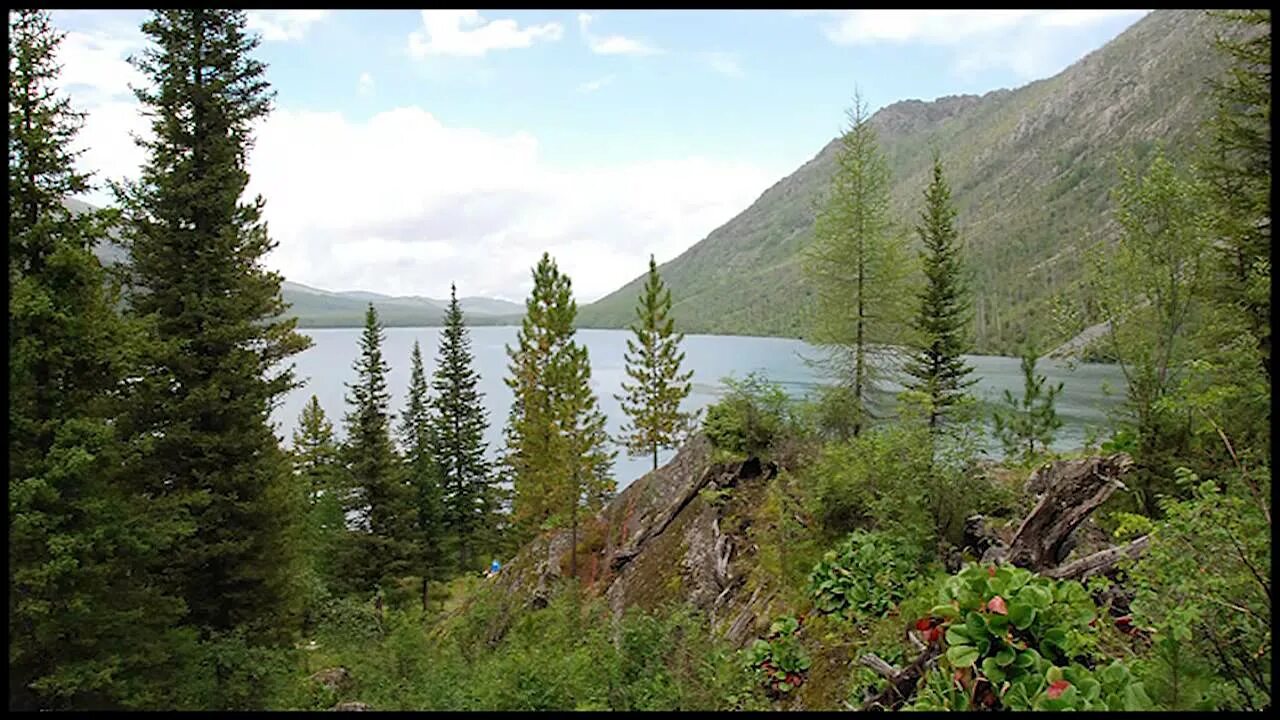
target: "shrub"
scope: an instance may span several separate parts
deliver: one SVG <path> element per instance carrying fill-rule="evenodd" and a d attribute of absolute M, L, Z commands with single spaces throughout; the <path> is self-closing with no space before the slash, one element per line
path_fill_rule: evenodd
<path fill-rule="evenodd" d="M 1171 710 L 1206 706 L 1261 709 L 1271 704 L 1271 526 L 1264 499 L 1269 496 L 1269 468 L 1258 468 L 1259 488 L 1242 487 L 1230 493 L 1182 468 L 1178 473 L 1178 483 L 1192 496 L 1186 500 L 1166 499 L 1162 506 L 1167 517 L 1155 525 L 1148 550 L 1128 571 L 1137 593 L 1131 605 L 1134 624 L 1154 630 L 1155 652 L 1142 663 L 1158 701 Z M 1226 478 L 1247 486 L 1252 478 L 1237 475 Z"/>
<path fill-rule="evenodd" d="M 852 533 L 835 549 L 826 553 L 823 558 L 814 568 L 809 578 L 809 586 L 817 609 L 825 613 L 837 613 L 849 619 L 882 616 L 901 600 L 909 582 L 918 575 L 922 558 L 919 546 L 910 540 L 896 535 L 858 530 Z"/>
<path fill-rule="evenodd" d="M 785 434 L 795 432 L 798 426 L 790 401 L 786 393 L 779 385 L 768 382 L 753 372 L 741 381 L 729 377 L 722 380 L 729 390 L 720 401 L 708 408 L 703 423 L 703 430 L 716 448 L 736 454 L 759 454 L 765 452 Z"/>

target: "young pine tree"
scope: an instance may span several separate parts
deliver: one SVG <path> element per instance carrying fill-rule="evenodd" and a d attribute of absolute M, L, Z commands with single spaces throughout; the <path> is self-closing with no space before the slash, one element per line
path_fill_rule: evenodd
<path fill-rule="evenodd" d="M 812 338 L 826 353 L 820 364 L 842 390 L 837 395 L 851 405 L 849 426 L 840 434 L 856 436 L 872 417 L 870 405 L 875 388 L 894 359 L 893 345 L 903 341 L 908 324 L 910 291 L 907 286 L 912 261 L 889 216 L 889 171 L 860 98 L 855 96 L 854 106 L 848 112 L 850 126 L 841 137 L 836 168 L 826 200 L 815 222 L 814 241 L 806 253 L 806 274 L 817 295 Z"/>
<path fill-rule="evenodd" d="M 479 375 L 474 369 L 468 334 L 456 295 L 456 287 L 451 286 L 451 299 L 446 314 L 432 385 L 435 392 L 430 419 L 436 441 L 436 456 L 445 493 L 445 519 L 457 548 L 459 566 L 464 570 L 471 570 L 478 552 L 491 546 L 496 523 L 497 503 L 491 478 L 491 469 L 485 455 L 484 434 L 488 424 L 478 387 Z"/>
<path fill-rule="evenodd" d="M 932 180 L 925 192 L 925 205 L 917 231 L 924 247 L 921 257 L 926 282 L 919 295 L 919 308 L 914 322 L 919 348 L 904 369 L 913 379 L 908 384 L 909 389 L 919 391 L 929 399 L 929 425 L 931 432 L 936 431 L 947 412 L 965 393 L 965 389 L 976 382 L 977 378 L 965 379 L 973 371 L 961 355 L 968 349 L 967 336 L 970 304 L 965 283 L 955 220 L 956 212 L 951 202 L 950 191 L 945 179 L 940 158 L 935 153 Z"/>
<path fill-rule="evenodd" d="M 350 536 L 344 564 L 348 589 L 360 592 L 372 592 L 393 579 L 411 574 L 414 568 L 416 525 L 413 491 L 405 481 L 404 469 L 393 445 L 390 433 L 389 394 L 386 382 L 387 366 L 381 353 L 382 333 L 375 308 L 369 303 L 361 342 L 361 353 L 355 362 L 356 382 L 347 386 L 346 440 L 343 451 L 351 488 L 345 510 L 358 518 L 358 527 Z"/>
<path fill-rule="evenodd" d="M 1009 407 L 1007 411 L 996 410 L 992 415 L 996 434 L 1001 441 L 1008 456 L 1019 456 L 1023 462 L 1029 462 L 1050 446 L 1055 431 L 1062 426 L 1062 420 L 1057 417 L 1054 407 L 1055 400 L 1062 390 L 1062 383 L 1045 388 L 1046 376 L 1034 374 L 1038 355 L 1029 345 L 1023 352 L 1020 365 L 1024 378 L 1024 393 L 1020 401 L 1008 390 L 1004 390 L 1004 402 Z"/>
<path fill-rule="evenodd" d="M 590 370 L 586 352 L 573 341 L 573 321 L 577 311 L 568 277 L 562 274 L 546 252 L 533 270 L 534 284 L 515 349 L 508 347 L 511 377 L 505 379 L 515 395 L 506 430 L 507 450 L 505 459 L 513 485 L 513 520 L 520 536 L 528 538 L 542 528 L 575 522 L 580 503 L 586 498 L 601 498 L 613 488 L 609 474 L 613 457 L 603 449 L 607 439 L 594 395 L 589 388 Z"/>
<path fill-rule="evenodd" d="M 149 449 L 130 471 L 148 493 L 188 501 L 195 519 L 195 534 L 170 554 L 171 578 L 187 602 L 192 623 L 210 637 L 242 632 L 248 642 L 292 643 L 301 607 L 296 585 L 299 553 L 290 543 L 303 511 L 291 504 L 293 477 L 268 416 L 275 400 L 297 385 L 289 357 L 307 347 L 309 340 L 293 331 L 297 320 L 284 318 L 279 275 L 265 269 L 262 258 L 274 245 L 262 220 L 263 200 L 239 201 L 249 179 L 244 167 L 253 124 L 269 112 L 271 97 L 263 77 L 264 65 L 251 56 L 259 38 L 247 34 L 243 10 L 157 10 L 141 29 L 153 42 L 135 63 L 151 83 L 135 92 L 152 121 L 152 137 L 137 140 L 147 154 L 140 181 L 118 189 L 125 214 L 125 242 L 131 258 L 131 308 L 150 328 L 127 431 L 148 438 Z"/>
<path fill-rule="evenodd" d="M 637 322 L 631 328 L 635 337 L 627 339 L 626 372 L 635 384 L 623 383 L 624 396 L 616 396 L 630 420 L 630 425 L 622 428 L 624 443 L 633 456 L 648 454 L 652 455 L 653 469 L 657 470 L 659 449 L 675 447 L 693 425 L 693 414 L 680 412 L 680 403 L 690 394 L 692 371 L 681 373 L 680 366 L 685 354 L 678 347 L 684 335 L 674 332 L 674 319 L 670 316 L 671 300 L 670 291 L 664 287 L 655 262 L 651 255 L 647 281 L 636 310 Z"/>
<path fill-rule="evenodd" d="M 429 606 L 428 588 L 430 580 L 444 577 L 447 570 L 443 549 L 445 538 L 446 522 L 440 468 L 436 454 L 436 443 L 430 409 L 430 399 L 419 343 L 415 341 L 411 355 L 411 372 L 407 403 L 399 431 L 404 454 L 404 471 L 414 499 L 417 554 L 422 578 L 422 598 L 424 610 Z"/>
<path fill-rule="evenodd" d="M 317 581 L 328 587 L 333 587 L 340 569 L 335 561 L 344 541 L 346 532 L 342 494 L 349 485 L 344 479 L 339 447 L 334 437 L 332 424 L 327 418 L 317 398 L 314 394 L 303 408 L 293 435 L 293 463 L 295 475 L 299 478 L 306 493 L 308 510 L 305 534 L 309 571 Z"/>
<path fill-rule="evenodd" d="M 19 10 L 9 15 L 9 563 L 9 645 L 10 709 L 84 709 L 145 707 L 163 703 L 161 687 L 171 652 L 168 635 L 183 613 L 183 604 L 168 587 L 153 581 L 168 559 L 166 552 L 190 530 L 180 508 L 140 493 L 120 468 L 137 447 L 117 426 L 126 379 L 133 374 L 136 328 L 115 312 L 116 297 L 90 247 L 104 236 L 107 218 L 97 212 L 72 216 L 62 200 L 89 189 L 89 177 L 75 171 L 71 146 L 81 118 L 55 90 L 57 70 L 55 54 L 63 36 L 55 31 L 45 10 Z"/>

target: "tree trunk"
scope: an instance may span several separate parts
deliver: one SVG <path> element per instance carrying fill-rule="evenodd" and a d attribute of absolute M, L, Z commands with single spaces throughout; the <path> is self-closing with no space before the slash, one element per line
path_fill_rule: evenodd
<path fill-rule="evenodd" d="M 1073 531 L 1118 488 L 1124 487 L 1118 478 L 1132 468 L 1133 462 L 1127 454 L 1120 453 L 1106 457 L 1093 457 L 1080 460 L 1059 461 L 1035 473 L 1028 481 L 1029 489 L 1043 488 L 1043 494 L 1034 508 L 1021 523 L 1010 543 L 1006 559 L 1012 564 L 1038 572 L 1057 565 L 1059 554 Z"/>
<path fill-rule="evenodd" d="M 425 615 L 429 610 L 429 578 L 424 574 L 422 581 L 422 607 Z"/>
<path fill-rule="evenodd" d="M 658 447 L 656 443 L 652 447 L 653 470 L 658 470 Z"/>

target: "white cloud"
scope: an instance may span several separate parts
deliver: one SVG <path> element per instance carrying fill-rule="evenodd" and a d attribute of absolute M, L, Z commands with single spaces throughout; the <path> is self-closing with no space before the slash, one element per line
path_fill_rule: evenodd
<path fill-rule="evenodd" d="M 360 96 L 368 96 L 373 94 L 375 89 L 375 84 L 373 76 L 368 72 L 362 72 L 357 83 L 357 91 Z"/>
<path fill-rule="evenodd" d="M 747 206 L 774 178 L 753 166 L 694 158 L 564 170 L 542 160 L 536 139 L 527 133 L 504 135 L 447 126 L 421 108 L 405 107 L 378 114 L 365 122 L 354 122 L 337 113 L 277 111 L 263 124 L 250 159 L 251 191 L 264 194 L 272 235 L 280 243 L 270 262 L 288 278 L 317 287 L 442 296 L 454 280 L 462 293 L 522 299 L 529 287 L 529 269 L 546 249 L 573 278 L 577 298 L 587 302 L 622 285 L 643 270 L 649 251 L 667 261 Z"/>
<path fill-rule="evenodd" d="M 744 74 L 736 58 L 733 54 L 721 52 L 707 52 L 702 55 L 714 71 L 732 77 L 742 77 Z"/>
<path fill-rule="evenodd" d="M 247 165 L 252 177 L 247 193 L 264 195 L 270 232 L 279 245 L 266 262 L 290 280 L 331 290 L 362 289 L 395 294 L 445 297 L 452 281 L 463 295 L 485 295 L 522 301 L 531 286 L 530 270 L 545 249 L 573 279 L 576 298 L 585 303 L 615 289 L 644 271 L 649 253 L 668 261 L 749 205 L 777 177 L 755 166 L 694 157 L 565 169 L 542 159 L 537 139 L 525 132 L 503 134 L 447 125 L 420 107 L 399 107 L 358 122 L 340 113 L 278 109 L 259 123 Z M 103 52 L 67 53 L 68 75 L 84 81 L 69 87 L 74 105 L 89 115 L 76 143 L 87 150 L 78 161 L 101 179 L 135 178 L 145 154 L 130 141 L 129 132 L 147 133 L 148 124 L 133 99 L 120 94 L 120 78 L 81 65 L 112 59 Z M 99 205 L 110 202 L 110 194 L 100 190 L 84 198 Z"/>
<path fill-rule="evenodd" d="M 289 41 L 303 38 L 311 26 L 329 16 L 331 11 L 327 10 L 256 10 L 247 12 L 247 28 L 260 31 L 264 41 Z"/>
<path fill-rule="evenodd" d="M 586 93 L 594 92 L 612 83 L 615 78 L 612 74 L 604 77 L 589 81 L 579 84 L 577 88 L 579 92 Z"/>
<path fill-rule="evenodd" d="M 140 34 L 133 37 L 122 37 L 100 33 L 74 31 L 67 33 L 58 51 L 58 60 L 64 66 L 57 78 L 57 84 L 61 87 L 82 86 L 94 93 L 92 101 L 102 101 L 121 96 L 132 97 L 130 86 L 138 87 L 145 84 L 145 77 L 126 60 L 127 56 L 140 50 L 144 45 Z"/>
<path fill-rule="evenodd" d="M 593 35 L 589 29 L 594 18 L 588 13 L 579 13 L 578 18 L 580 31 L 592 52 L 604 55 L 644 55 L 659 54 L 661 50 L 638 40 L 618 35 L 612 35 L 601 37 Z"/>
<path fill-rule="evenodd" d="M 563 26 L 556 21 L 522 28 L 513 19 L 483 20 L 477 10 L 422 10 L 424 32 L 412 31 L 408 38 L 409 55 L 418 58 L 435 55 L 470 56 L 482 56 L 491 50 L 526 48 L 539 40 L 556 41 L 563 36 Z"/>
<path fill-rule="evenodd" d="M 1054 57 L 1059 45 L 1059 34 L 1063 29 L 1081 28 L 1105 21 L 1120 18 L 1137 19 L 1149 11 L 1143 10 L 852 10 L 823 12 L 828 19 L 823 28 L 825 35 L 836 44 L 853 45 L 912 42 L 953 48 L 956 61 L 952 71 L 965 76 L 989 67 L 1005 67 L 1026 78 L 1037 77 L 1055 71 Z"/>

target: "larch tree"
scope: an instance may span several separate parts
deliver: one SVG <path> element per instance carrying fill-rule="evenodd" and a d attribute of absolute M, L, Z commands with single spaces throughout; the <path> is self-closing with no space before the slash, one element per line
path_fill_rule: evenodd
<path fill-rule="evenodd" d="M 428 589 L 431 580 L 444 577 L 447 570 L 443 549 L 445 540 L 446 522 L 440 467 L 436 453 L 436 440 L 431 416 L 429 391 L 419 343 L 415 341 L 411 354 L 410 382 L 406 406 L 399 429 L 407 484 L 412 491 L 416 532 L 415 553 L 422 578 L 422 599 L 424 611 L 429 607 Z"/>
<path fill-rule="evenodd" d="M 921 213 L 921 223 L 916 229 L 924 248 L 920 256 L 926 282 L 919 292 L 919 307 L 914 321 L 917 349 L 904 369 L 912 378 L 907 387 L 922 393 L 930 401 L 928 422 L 931 432 L 936 432 L 949 409 L 965 395 L 965 389 L 977 382 L 977 378 L 967 378 L 973 369 L 962 357 L 968 346 L 970 299 L 965 281 L 961 250 L 955 223 L 956 213 L 944 175 L 940 157 L 935 154 L 932 179 L 925 191 L 925 207 Z"/>
<path fill-rule="evenodd" d="M 611 496 L 616 486 L 611 473 L 615 453 L 608 449 L 609 437 L 605 429 L 606 419 L 590 386 L 591 367 L 587 348 L 571 340 L 552 360 L 547 372 L 547 380 L 553 391 L 553 414 L 564 454 L 560 462 L 562 485 L 554 494 L 560 499 L 557 509 L 561 519 L 567 510 L 571 533 L 570 576 L 576 577 L 579 516 L 582 512 L 596 512 Z"/>
<path fill-rule="evenodd" d="M 658 467 L 659 449 L 678 446 L 693 425 L 695 415 L 681 411 L 680 406 L 691 390 L 692 371 L 680 372 L 684 354 L 679 347 L 684 335 L 674 331 L 674 319 L 670 314 L 672 302 L 670 292 L 664 285 L 658 272 L 655 260 L 651 255 L 647 280 L 636 310 L 636 322 L 631 329 L 634 337 L 627 340 L 626 373 L 634 382 L 621 384 L 625 394 L 616 396 L 631 423 L 622 428 L 622 441 L 633 456 L 651 455 L 654 469 Z"/>
<path fill-rule="evenodd" d="M 480 549 L 489 547 L 497 510 L 490 464 L 485 456 L 486 446 L 484 436 L 488 423 L 478 387 L 480 376 L 474 369 L 469 336 L 456 294 L 456 286 L 451 286 L 451 296 L 431 385 L 435 392 L 430 411 L 430 421 L 435 439 L 436 457 L 444 490 L 445 521 L 457 550 L 459 568 L 470 570 Z"/>
<path fill-rule="evenodd" d="M 555 508 L 553 492 L 561 472 L 557 464 L 562 453 L 552 411 L 552 392 L 546 381 L 545 374 L 552 360 L 570 340 L 573 332 L 570 287 L 568 278 L 560 273 L 548 254 L 544 254 L 533 270 L 534 287 L 526 303 L 526 310 L 515 348 L 507 347 L 510 376 L 504 380 L 513 392 L 513 401 L 506 427 L 506 451 L 504 458 L 512 485 L 512 519 L 521 538 L 528 538 L 541 529 L 550 518 Z"/>
<path fill-rule="evenodd" d="M 343 452 L 350 485 L 346 512 L 355 516 L 357 526 L 350 535 L 344 564 L 346 579 L 352 591 L 371 592 L 396 578 L 410 575 L 414 568 L 416 515 L 412 488 L 406 481 L 404 468 L 392 442 L 388 389 L 386 379 L 389 368 L 382 356 L 383 331 L 371 302 L 367 307 L 365 324 L 360 343 L 361 353 L 355 362 L 356 382 L 347 384 L 348 411 L 344 419 L 346 434 Z"/>
<path fill-rule="evenodd" d="M 167 554 L 190 530 L 185 514 L 165 499 L 145 497 L 122 469 L 138 445 L 117 423 L 136 365 L 137 327 L 115 311 L 117 294 L 90 248 L 105 236 L 108 213 L 71 214 L 63 199 L 89 190 L 89 176 L 76 171 L 71 147 L 82 119 L 56 91 L 56 54 L 63 36 L 54 29 L 46 10 L 19 10 L 9 15 L 9 619 L 10 709 L 90 709 L 144 707 L 156 701 L 169 665 L 169 634 L 185 612 L 182 601 L 170 588 L 150 580 L 168 562 Z"/>
<path fill-rule="evenodd" d="M 136 138 L 146 156 L 139 181 L 116 188 L 125 216 L 124 239 L 131 258 L 130 307 L 149 329 L 127 431 L 147 437 L 149 446 L 132 472 L 149 493 L 176 498 L 191 507 L 195 534 L 171 553 L 169 578 L 177 583 L 189 609 L 191 622 L 209 639 L 239 637 L 250 643 L 293 643 L 302 602 L 297 587 L 299 550 L 292 541 L 304 510 L 293 505 L 293 474 L 269 419 L 271 408 L 283 394 L 298 386 L 289 357 L 309 346 L 309 339 L 295 332 L 296 319 L 285 319 L 279 274 L 266 269 L 262 259 L 275 246 L 262 219 L 264 200 L 240 201 L 249 180 L 245 167 L 253 124 L 270 111 L 272 95 L 263 77 L 265 66 L 251 56 L 260 39 L 247 33 L 243 10 L 157 10 L 141 29 L 152 42 L 133 62 L 150 83 L 134 91 L 152 122 L 149 135 Z"/>
<path fill-rule="evenodd" d="M 513 520 L 525 538 L 542 529 L 567 523 L 575 527 L 580 505 L 595 505 L 612 490 L 611 470 L 613 455 L 605 449 L 604 419 L 590 386 L 590 367 L 586 350 L 574 341 L 573 321 L 577 313 L 569 281 L 546 252 L 533 270 L 534 288 L 526 304 L 526 313 L 515 349 L 508 347 L 511 375 L 506 381 L 515 394 L 507 428 L 507 452 L 505 458 L 513 483 Z"/>
<path fill-rule="evenodd" d="M 874 393 L 896 358 L 895 347 L 908 340 L 910 283 L 913 264 L 903 238 L 890 218 L 889 199 L 890 174 L 860 96 L 855 95 L 853 107 L 848 111 L 849 128 L 841 135 L 834 175 L 815 223 L 814 240 L 805 254 L 805 269 L 816 295 L 811 338 L 825 353 L 818 363 L 835 382 L 838 396 L 849 406 L 847 434 L 857 436 L 873 416 L 871 406 Z"/>

